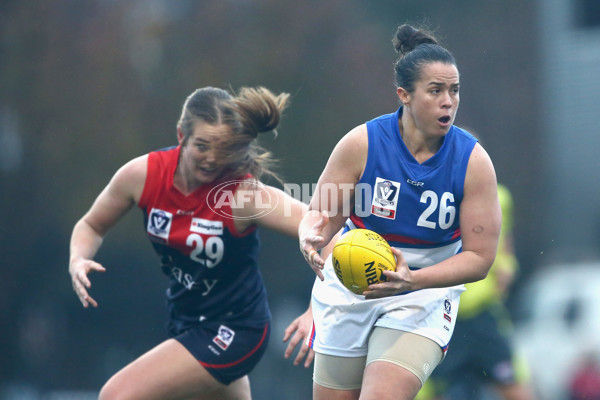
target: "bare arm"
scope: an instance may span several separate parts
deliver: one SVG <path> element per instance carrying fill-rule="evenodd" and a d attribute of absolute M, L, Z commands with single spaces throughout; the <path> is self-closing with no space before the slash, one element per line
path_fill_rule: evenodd
<path fill-rule="evenodd" d="M 308 369 L 314 358 L 314 352 L 308 345 L 306 340 L 311 331 L 313 320 L 311 304 L 309 303 L 307 310 L 291 322 L 284 332 L 283 342 L 289 342 L 284 352 L 284 358 L 289 358 L 292 354 L 295 348 L 299 346 L 298 354 L 296 356 L 293 361 L 293 365 L 299 365 L 304 358 L 303 366 Z"/>
<path fill-rule="evenodd" d="M 131 161 L 118 170 L 109 183 L 99 195 L 88 212 L 75 224 L 71 237 L 70 248 L 69 272 L 71 276 L 73 288 L 84 307 L 92 306 L 97 307 L 97 302 L 86 292 L 92 285 L 87 275 L 92 271 L 104 272 L 106 268 L 92 260 L 102 243 L 103 238 L 111 227 L 115 225 L 122 216 L 139 200 L 145 180 L 146 173 L 147 157 L 145 156 Z"/>
<path fill-rule="evenodd" d="M 311 332 L 313 319 L 311 303 L 309 302 L 308 309 L 291 322 L 289 326 L 285 329 L 283 339 L 284 343 L 290 340 L 284 352 L 284 358 L 288 359 L 299 344 L 299 349 L 297 354 L 293 361 L 293 365 L 298 365 L 304 360 L 303 364 L 305 368 L 309 367 L 314 358 L 314 351 L 309 347 L 307 339 Z M 326 259 L 332 252 L 335 244 L 341 235 L 341 230 L 321 251 L 321 258 Z"/>
<path fill-rule="evenodd" d="M 367 157 L 368 141 L 366 125 L 360 125 L 343 137 L 334 149 L 323 172 L 320 177 L 307 212 L 302 221 L 299 228 L 300 248 L 307 261 L 320 279 L 324 279 L 321 270 L 324 264 L 323 258 L 316 253 L 317 250 L 327 245 L 343 226 L 354 204 L 354 189 L 364 170 Z"/>
<path fill-rule="evenodd" d="M 383 272 L 389 278 L 388 282 L 374 285 L 364 294 L 369 298 L 382 297 L 407 291 L 426 288 L 447 287 L 459 284 L 477 281 L 485 278 L 495 258 L 501 226 L 501 213 L 498 199 L 496 177 L 492 163 L 488 155 L 478 143 L 471 154 L 466 174 L 463 200 L 461 205 L 460 222 L 463 248 L 461 252 L 435 265 L 415 271 L 410 271 L 400 251 L 393 249 L 397 259 L 397 267 L 396 272 Z"/>
<path fill-rule="evenodd" d="M 291 237 L 297 237 L 298 233 L 298 226 L 307 210 L 308 206 L 300 201 L 292 197 L 280 189 L 254 181 L 248 181 L 247 185 L 242 185 L 236 192 L 236 204 L 241 205 L 232 210 L 235 218 L 234 221 L 237 231 L 242 232 L 252 225 L 256 225 L 277 231 Z"/>

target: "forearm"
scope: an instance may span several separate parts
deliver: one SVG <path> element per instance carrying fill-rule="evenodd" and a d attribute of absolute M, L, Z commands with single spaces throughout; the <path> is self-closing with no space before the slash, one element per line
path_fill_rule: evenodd
<path fill-rule="evenodd" d="M 298 228 L 298 233 L 300 240 L 310 234 L 313 227 L 320 221 L 322 217 L 322 213 L 317 210 L 309 210 L 304 216 L 301 221 Z M 331 220 L 328 220 L 327 224 L 323 228 L 319 234 L 324 240 L 319 244 L 318 249 L 325 247 L 331 240 L 335 235 L 339 229 L 335 230 Z"/>
<path fill-rule="evenodd" d="M 76 224 L 73 230 L 70 243 L 70 264 L 77 259 L 93 259 L 101 245 L 104 237 L 95 230 L 83 219 L 80 219 Z"/>
<path fill-rule="evenodd" d="M 103 236 L 88 223 L 84 218 L 77 222 L 73 230 L 70 247 L 69 273 L 71 277 L 73 288 L 84 307 L 92 306 L 97 308 L 98 304 L 88 293 L 91 283 L 88 275 L 91 271 L 104 272 L 106 268 L 92 260 L 101 245 Z"/>
<path fill-rule="evenodd" d="M 412 272 L 412 290 L 417 290 L 427 288 L 433 288 L 448 287 L 480 280 L 485 278 L 493 262 L 490 258 L 471 251 L 464 251 L 430 267 L 423 268 Z"/>

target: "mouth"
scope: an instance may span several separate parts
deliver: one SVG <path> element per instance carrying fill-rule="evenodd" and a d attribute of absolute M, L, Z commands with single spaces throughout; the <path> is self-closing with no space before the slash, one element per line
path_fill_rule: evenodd
<path fill-rule="evenodd" d="M 215 167 L 197 167 L 198 170 L 205 174 L 210 175 L 211 175 L 217 172 L 219 168 Z"/>
<path fill-rule="evenodd" d="M 446 125 L 450 123 L 451 119 L 451 117 L 449 116 L 444 116 L 438 119 L 438 120 L 441 124 Z"/>

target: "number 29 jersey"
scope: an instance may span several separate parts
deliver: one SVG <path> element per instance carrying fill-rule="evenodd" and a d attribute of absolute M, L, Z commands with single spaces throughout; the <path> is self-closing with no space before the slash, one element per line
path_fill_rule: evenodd
<path fill-rule="evenodd" d="M 163 273 L 170 278 L 170 285 L 167 291 L 167 300 L 171 321 L 177 332 L 203 320 L 213 321 L 250 320 L 259 327 L 270 321 L 271 315 L 268 307 L 266 290 L 258 267 L 259 237 L 255 226 L 242 233 L 237 232 L 233 222 L 230 203 L 223 201 L 216 213 L 209 205 L 208 196 L 219 194 L 218 190 L 223 181 L 218 181 L 202 186 L 187 196 L 174 187 L 173 179 L 180 152 L 180 146 L 149 153 L 146 182 L 138 206 L 143 210 L 146 233 L 161 260 Z M 237 187 L 237 183 L 225 185 L 231 196 Z M 235 182 L 251 177 L 246 176 Z"/>

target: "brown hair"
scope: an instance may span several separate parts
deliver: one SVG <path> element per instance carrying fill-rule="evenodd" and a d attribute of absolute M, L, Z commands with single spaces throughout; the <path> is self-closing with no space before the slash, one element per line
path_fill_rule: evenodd
<path fill-rule="evenodd" d="M 200 121 L 213 125 L 226 124 L 231 130 L 233 139 L 228 142 L 221 150 L 224 156 L 226 167 L 223 178 L 237 178 L 249 173 L 258 179 L 264 175 L 269 175 L 281 182 L 280 178 L 272 169 L 274 162 L 271 154 L 256 143 L 256 139 L 260 133 L 271 132 L 277 135 L 276 129 L 280 122 L 282 114 L 288 104 L 289 94 L 283 93 L 276 95 L 264 87 L 249 88 L 244 86 L 236 93 L 213 87 L 206 87 L 197 90 L 190 94 L 186 100 L 177 127 L 183 132 L 185 144 L 193 132 L 194 123 Z"/>
<path fill-rule="evenodd" d="M 398 60 L 394 63 L 394 68 L 396 75 L 396 83 L 398 87 L 402 87 L 410 93 L 414 92 L 415 84 L 420 78 L 422 66 L 429 63 L 438 62 L 455 65 L 456 67 L 456 62 L 452 54 L 446 49 L 439 44 L 433 33 L 423 28 L 419 29 L 407 24 L 403 24 L 397 28 L 396 32 L 392 39 L 392 43 L 399 56 Z"/>

